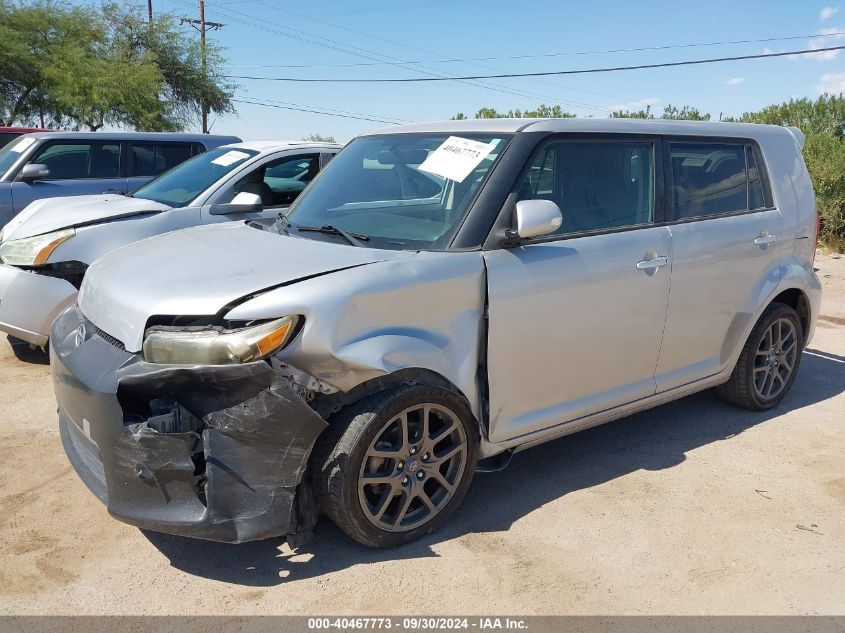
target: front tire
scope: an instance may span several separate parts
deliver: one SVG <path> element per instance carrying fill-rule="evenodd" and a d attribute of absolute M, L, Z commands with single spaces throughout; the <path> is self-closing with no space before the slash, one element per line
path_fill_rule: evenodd
<path fill-rule="evenodd" d="M 718 394 L 727 401 L 741 407 L 753 410 L 764 410 L 774 407 L 786 396 L 794 381 L 798 371 L 804 344 L 803 330 L 797 312 L 790 306 L 779 303 L 773 303 L 766 308 L 749 336 L 728 382 L 717 388 Z"/>
<path fill-rule="evenodd" d="M 332 416 L 329 427 L 318 440 L 312 465 L 316 490 L 323 510 L 341 530 L 360 543 L 373 547 L 384 548 L 410 542 L 434 531 L 444 524 L 461 503 L 471 483 L 477 456 L 478 436 L 477 426 L 466 402 L 463 398 L 447 390 L 429 386 L 406 384 L 367 397 Z"/>

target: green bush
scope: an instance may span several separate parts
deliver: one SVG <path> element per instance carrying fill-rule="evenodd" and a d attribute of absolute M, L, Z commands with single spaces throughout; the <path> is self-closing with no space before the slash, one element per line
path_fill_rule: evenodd
<path fill-rule="evenodd" d="M 820 240 L 827 246 L 840 252 L 845 250 L 845 141 L 840 137 L 826 132 L 807 137 L 804 149 L 804 155 L 812 180 L 821 223 Z"/>

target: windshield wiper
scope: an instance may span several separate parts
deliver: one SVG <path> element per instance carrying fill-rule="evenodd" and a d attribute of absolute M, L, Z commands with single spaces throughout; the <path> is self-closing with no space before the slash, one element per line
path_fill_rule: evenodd
<path fill-rule="evenodd" d="M 370 240 L 369 236 L 360 233 L 350 232 L 332 225 L 324 225 L 320 227 L 310 226 L 296 226 L 296 230 L 303 232 L 318 232 L 327 234 L 338 235 L 346 239 L 351 245 L 361 247 L 365 246 L 362 242 Z"/>

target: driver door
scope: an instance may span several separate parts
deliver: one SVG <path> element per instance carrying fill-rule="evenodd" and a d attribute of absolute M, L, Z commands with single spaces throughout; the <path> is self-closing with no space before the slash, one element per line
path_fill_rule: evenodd
<path fill-rule="evenodd" d="M 669 228 L 655 225 L 662 213 L 659 195 L 661 181 L 656 140 L 639 137 L 616 141 L 618 137 L 570 140 L 561 136 L 542 145 L 515 189 L 518 199 L 552 199 L 561 209 L 564 222 L 556 234 L 530 240 L 517 247 L 485 251 L 488 279 L 488 363 L 491 441 L 501 442 L 546 429 L 655 394 L 655 374 L 669 298 L 671 235 Z"/>

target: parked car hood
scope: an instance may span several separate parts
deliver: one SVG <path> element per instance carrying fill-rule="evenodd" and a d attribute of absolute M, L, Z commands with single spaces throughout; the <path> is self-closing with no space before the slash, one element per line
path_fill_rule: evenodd
<path fill-rule="evenodd" d="M 62 229 L 140 213 L 165 211 L 172 207 L 149 200 L 124 196 L 116 194 L 98 194 L 81 196 L 49 198 L 34 201 L 8 222 L 3 230 L 4 240 L 19 239 L 42 234 Z"/>
<path fill-rule="evenodd" d="M 102 330 L 121 341 L 129 352 L 140 351 L 147 322 L 151 316 L 213 316 L 236 300 L 269 289 L 339 270 L 413 255 L 412 251 L 395 251 L 365 248 L 286 236 L 252 227 L 243 222 L 229 222 L 180 230 L 134 243 L 116 250 L 96 260 L 88 269 L 78 297 L 78 302 L 83 314 Z"/>

